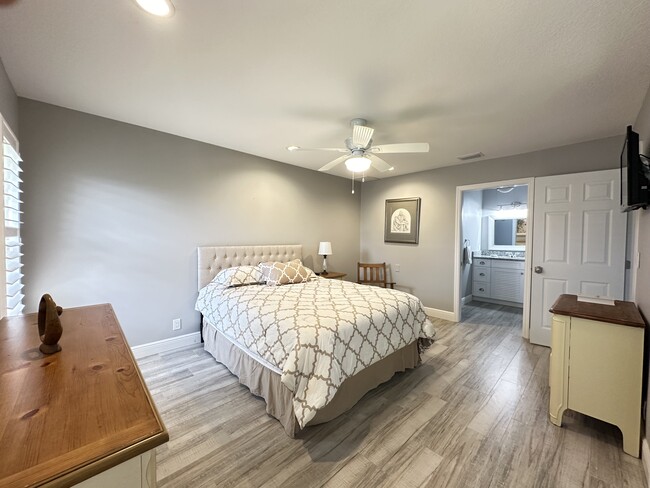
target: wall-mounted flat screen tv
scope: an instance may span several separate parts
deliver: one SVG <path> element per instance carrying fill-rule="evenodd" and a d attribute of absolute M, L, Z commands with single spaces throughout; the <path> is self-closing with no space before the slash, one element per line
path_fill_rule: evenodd
<path fill-rule="evenodd" d="M 623 176 L 623 154 L 626 153 L 627 167 L 627 177 L 626 194 L 625 198 L 622 191 L 622 202 L 624 202 L 624 211 L 630 211 L 642 208 L 646 208 L 650 203 L 649 178 L 650 180 L 650 165 L 648 156 L 641 154 L 639 144 L 639 134 L 634 131 L 632 126 L 628 126 L 624 149 L 621 155 L 621 176 Z"/>

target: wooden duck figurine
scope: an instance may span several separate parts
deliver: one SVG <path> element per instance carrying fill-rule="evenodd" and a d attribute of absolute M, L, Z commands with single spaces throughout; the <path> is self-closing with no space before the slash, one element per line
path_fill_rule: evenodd
<path fill-rule="evenodd" d="M 42 343 L 39 348 L 42 353 L 47 354 L 52 354 L 62 350 L 58 342 L 62 335 L 63 330 L 59 316 L 63 313 L 63 308 L 57 305 L 49 294 L 44 294 L 40 300 L 38 312 L 38 326 L 39 336 Z"/>

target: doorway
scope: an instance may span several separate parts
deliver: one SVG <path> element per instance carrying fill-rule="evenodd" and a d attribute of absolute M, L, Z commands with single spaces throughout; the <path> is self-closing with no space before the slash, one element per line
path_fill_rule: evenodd
<path fill-rule="evenodd" d="M 549 346 L 551 315 L 548 310 L 560 294 L 567 293 L 598 300 L 623 299 L 625 292 L 626 214 L 621 213 L 618 206 L 620 185 L 618 170 L 602 170 L 590 172 L 495 182 L 457 187 L 456 200 L 456 253 L 454 307 L 454 316 L 458 322 L 461 318 L 463 302 L 476 299 L 475 295 L 487 294 L 494 299 L 493 289 L 500 286 L 494 277 L 504 276 L 503 270 L 496 271 L 491 261 L 484 264 L 490 270 L 477 271 L 473 258 L 468 270 L 465 248 L 469 244 L 473 257 L 490 258 L 484 251 L 505 250 L 503 242 L 495 240 L 498 229 L 493 223 L 481 223 L 491 234 L 487 241 L 481 236 L 481 244 L 477 246 L 463 236 L 464 211 L 471 212 L 472 192 L 503 187 L 528 185 L 526 230 L 520 233 L 525 235 L 523 270 L 522 336 L 537 344 Z M 466 281 L 477 277 L 487 286 L 469 286 Z M 630 273 L 629 283 L 633 286 L 634 274 Z M 476 246 L 482 253 L 474 254 Z M 500 288 L 497 295 L 504 297 Z"/>
<path fill-rule="evenodd" d="M 456 251 L 454 313 L 457 322 L 473 314 L 497 312 L 507 309 L 508 313 L 521 316 L 522 336 L 528 339 L 530 299 L 530 267 L 529 263 L 532 247 L 532 226 L 528 224 L 528 216 L 532 214 L 534 187 L 534 178 L 525 178 L 457 187 L 456 200 Z"/>

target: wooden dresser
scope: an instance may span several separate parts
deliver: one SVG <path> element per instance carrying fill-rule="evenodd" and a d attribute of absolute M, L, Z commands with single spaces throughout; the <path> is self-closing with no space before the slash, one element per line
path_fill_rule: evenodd
<path fill-rule="evenodd" d="M 64 487 L 79 484 L 83 487 L 134 487 L 155 486 L 155 447 L 167 442 L 169 437 L 140 373 L 111 305 L 103 305 L 65 309 L 62 316 L 63 336 L 59 342 L 63 351 L 47 356 L 40 353 L 36 314 L 2 319 L 0 323 L 0 444 L 2 448 L 0 459 L 0 487 L 22 487 L 41 486 Z"/>
<path fill-rule="evenodd" d="M 561 295 L 549 311 L 554 314 L 552 320 L 552 338 L 549 377 L 550 391 L 549 417 L 552 423 L 560 427 L 564 411 L 568 408 L 618 426 L 623 434 L 623 451 L 639 458 L 641 435 L 641 419 L 643 376 L 643 361 L 645 325 L 635 303 L 616 300 L 614 305 L 598 304 L 578 301 L 576 295 Z"/>

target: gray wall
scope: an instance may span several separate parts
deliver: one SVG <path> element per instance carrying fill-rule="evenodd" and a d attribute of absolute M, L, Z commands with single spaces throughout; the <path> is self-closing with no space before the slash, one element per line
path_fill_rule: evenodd
<path fill-rule="evenodd" d="M 0 60 L 0 112 L 14 133 L 18 136 L 18 100 L 13 87 L 8 77 L 1 59 Z"/>
<path fill-rule="evenodd" d="M 644 316 L 647 324 L 650 319 L 650 209 L 646 210 L 638 210 L 639 223 L 638 250 L 640 254 L 640 264 L 637 274 L 636 296 L 635 301 Z M 647 155 L 650 145 L 650 89 L 649 89 L 634 126 L 645 146 L 644 151 Z M 646 419 L 646 438 L 650 440 L 650 422 Z M 650 355 L 646 350 L 646 360 L 650 362 Z M 646 397 L 646 404 L 648 404 L 650 397 Z M 650 333 L 650 330 L 646 329 L 646 334 Z M 647 389 L 649 395 L 650 393 L 650 388 Z M 648 379 L 650 387 L 650 376 Z"/>
<path fill-rule="evenodd" d="M 519 202 L 526 205 L 526 209 L 528 205 L 528 185 L 516 186 L 510 193 L 503 193 L 499 192 L 495 189 L 483 189 L 483 207 L 482 209 L 483 221 L 481 241 L 481 247 L 484 251 L 489 248 L 489 227 L 488 217 L 492 216 L 495 220 L 500 218 L 499 205 L 508 205 L 514 202 Z M 505 207 L 504 210 L 509 211 L 512 207 Z M 510 231 L 516 230 L 511 227 Z"/>
<path fill-rule="evenodd" d="M 306 264 L 320 270 L 321 258 L 315 255 L 319 241 L 331 241 L 334 253 L 327 261 L 331 269 L 355 276 L 359 252 L 359 192 L 352 196 L 348 180 L 118 122 L 21 98 L 19 102 L 22 155 L 24 159 L 24 263 L 27 311 L 34 311 L 42 293 L 49 292 L 62 307 L 111 302 L 132 346 L 198 330 L 198 315 L 194 310 L 197 283 L 197 245 L 303 244 Z M 175 317 L 183 318 L 183 329 L 172 333 L 171 324 Z"/>
<path fill-rule="evenodd" d="M 618 166 L 623 136 L 608 138 L 519 155 L 468 164 L 461 164 L 419 173 L 364 183 L 362 188 L 361 211 L 361 256 L 363 260 L 401 264 L 401 272 L 394 274 L 393 278 L 402 288 L 416 294 L 426 306 L 447 311 L 453 311 L 453 293 L 455 238 L 455 194 L 457 186 L 519 178 L 573 173 L 614 168 Z M 419 245 L 383 243 L 384 200 L 402 197 L 422 197 Z"/>
<path fill-rule="evenodd" d="M 513 202 L 519 202 L 527 205 L 528 201 L 528 187 L 524 185 L 515 187 L 514 189 L 507 193 L 502 193 L 494 189 L 487 189 L 483 190 L 483 210 L 497 211 L 500 205 L 507 205 Z"/>

